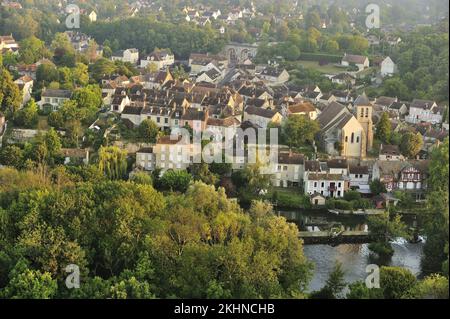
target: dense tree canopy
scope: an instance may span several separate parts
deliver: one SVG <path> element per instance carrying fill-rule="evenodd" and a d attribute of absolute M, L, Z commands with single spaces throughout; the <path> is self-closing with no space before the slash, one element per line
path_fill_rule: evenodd
<path fill-rule="evenodd" d="M 195 298 L 218 297 L 253 298 L 284 297 L 302 297 L 311 275 L 311 266 L 304 257 L 296 226 L 273 214 L 270 205 L 253 205 L 248 215 L 236 204 L 227 199 L 223 189 L 216 190 L 202 183 L 195 183 L 182 195 L 165 197 L 147 184 L 99 179 L 71 184 L 79 178 L 67 171 L 61 172 L 69 178 L 59 187 L 49 182 L 33 184 L 30 177 L 28 188 L 10 187 L 20 173 L 11 169 L 2 169 L 0 179 L 4 188 L 0 195 L 0 216 L 4 222 L 0 230 L 1 263 L 0 282 L 5 297 L 57 297 L 138 298 L 167 297 Z M 65 266 L 70 263 L 79 265 L 82 278 L 81 288 L 69 291 L 64 284 Z"/>

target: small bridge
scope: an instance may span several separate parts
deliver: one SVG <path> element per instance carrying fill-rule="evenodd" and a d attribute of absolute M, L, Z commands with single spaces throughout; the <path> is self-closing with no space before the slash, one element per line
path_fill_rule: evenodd
<path fill-rule="evenodd" d="M 369 243 L 373 241 L 373 239 L 367 231 L 342 231 L 338 232 L 328 231 L 320 231 L 316 232 L 300 231 L 298 236 L 303 240 L 305 245 L 312 244 L 324 244 L 337 245 L 342 244 L 365 243 Z"/>

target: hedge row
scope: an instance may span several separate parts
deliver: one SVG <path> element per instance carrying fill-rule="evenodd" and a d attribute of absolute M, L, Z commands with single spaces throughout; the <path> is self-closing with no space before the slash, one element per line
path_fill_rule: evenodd
<path fill-rule="evenodd" d="M 300 58 L 301 60 L 312 61 L 317 61 L 317 62 L 321 61 L 325 61 L 331 63 L 340 63 L 342 59 L 343 55 L 339 55 L 320 53 L 301 53 Z"/>

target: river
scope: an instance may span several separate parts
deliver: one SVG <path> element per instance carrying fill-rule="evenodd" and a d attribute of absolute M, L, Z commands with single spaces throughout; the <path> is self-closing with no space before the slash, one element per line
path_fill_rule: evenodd
<path fill-rule="evenodd" d="M 304 245 L 304 251 L 309 260 L 313 262 L 315 266 L 314 275 L 309 286 L 309 291 L 314 291 L 323 287 L 337 260 L 342 263 L 342 267 L 345 272 L 345 279 L 347 283 L 351 283 L 360 280 L 364 281 L 366 277 L 366 265 L 373 264 L 397 266 L 406 268 L 416 275 L 420 274 L 420 263 L 423 247 L 423 242 L 415 244 L 410 243 L 400 238 L 391 244 L 395 252 L 391 260 L 384 263 L 373 259 L 368 248 L 368 244 L 343 244 L 335 247 L 328 245 Z M 279 211 L 280 215 L 286 217 L 288 221 L 296 223 L 300 230 L 320 230 L 330 226 L 342 226 L 348 230 L 367 230 L 367 226 L 365 222 L 365 217 L 361 216 L 352 216 L 334 215 L 326 212 L 308 211 Z M 412 222 L 410 218 L 406 218 L 405 222 L 411 226 Z"/>

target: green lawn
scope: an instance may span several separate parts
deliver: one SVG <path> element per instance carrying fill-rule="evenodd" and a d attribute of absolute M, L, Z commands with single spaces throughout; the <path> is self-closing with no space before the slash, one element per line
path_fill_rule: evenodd
<path fill-rule="evenodd" d="M 327 74 L 337 74 L 346 71 L 347 67 L 338 67 L 334 65 L 336 64 L 331 63 L 322 66 L 316 61 L 310 61 L 300 60 L 296 62 L 300 64 L 304 67 L 307 68 L 311 68 Z"/>
<path fill-rule="evenodd" d="M 279 187 L 273 187 L 269 193 L 265 196 L 267 200 L 271 201 L 279 207 L 288 208 L 303 208 L 308 205 L 309 201 L 306 196 L 302 193 L 301 188 L 297 187 L 291 187 L 287 188 Z M 276 203 L 273 202 L 274 193 L 278 194 L 277 195 Z"/>

